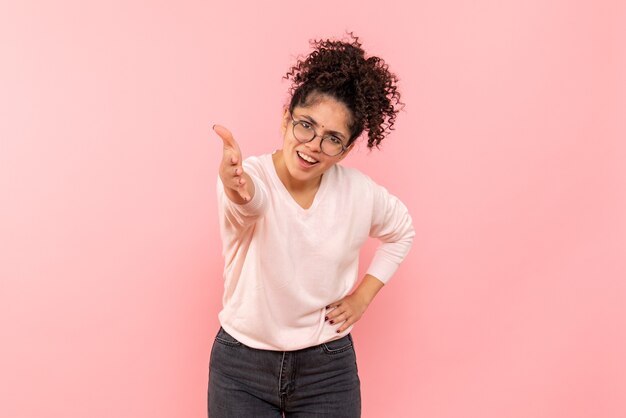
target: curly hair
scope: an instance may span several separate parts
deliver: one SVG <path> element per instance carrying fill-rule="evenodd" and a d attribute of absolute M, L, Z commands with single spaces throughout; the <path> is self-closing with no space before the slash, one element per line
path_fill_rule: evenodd
<path fill-rule="evenodd" d="M 345 104 L 352 114 L 349 123 L 351 136 L 348 144 L 353 143 L 365 129 L 368 133 L 367 148 L 377 147 L 385 137 L 393 129 L 397 114 L 404 105 L 400 100 L 400 94 L 397 88 L 398 77 L 389 71 L 388 66 L 380 57 L 372 56 L 367 58 L 359 40 L 353 33 L 349 33 L 350 41 L 316 40 L 309 41 L 314 49 L 308 56 L 299 59 L 283 78 L 293 81 L 289 91 L 291 96 L 289 111 L 293 111 L 296 106 L 305 106 L 318 95 L 327 95 Z"/>

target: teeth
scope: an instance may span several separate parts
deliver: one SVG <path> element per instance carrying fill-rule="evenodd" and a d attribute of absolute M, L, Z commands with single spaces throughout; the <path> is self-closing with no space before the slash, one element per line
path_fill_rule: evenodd
<path fill-rule="evenodd" d="M 317 163 L 318 161 L 298 151 L 299 152 L 297 152 L 300 157 L 306 161 L 312 163 Z"/>

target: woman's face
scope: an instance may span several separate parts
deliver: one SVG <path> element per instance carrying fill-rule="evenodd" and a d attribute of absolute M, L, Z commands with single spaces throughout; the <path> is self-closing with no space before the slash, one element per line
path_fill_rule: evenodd
<path fill-rule="evenodd" d="M 286 111 L 283 118 L 282 131 L 284 137 L 283 150 L 283 158 L 287 169 L 293 180 L 305 182 L 316 180 L 329 168 L 344 158 L 353 147 L 348 147 L 343 153 L 337 156 L 331 156 L 324 154 L 321 150 L 321 137 L 330 134 L 339 139 L 346 145 L 350 137 L 348 125 L 350 118 L 350 111 L 343 103 L 325 95 L 316 96 L 307 107 L 295 107 L 292 113 Z M 294 136 L 293 123 L 292 119 L 298 121 L 304 121 L 314 129 L 317 135 L 312 141 L 304 143 L 299 142 Z"/>

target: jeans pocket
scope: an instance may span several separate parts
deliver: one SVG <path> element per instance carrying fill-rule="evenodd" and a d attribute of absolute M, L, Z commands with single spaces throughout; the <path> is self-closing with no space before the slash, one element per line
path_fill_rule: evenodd
<path fill-rule="evenodd" d="M 215 338 L 215 341 L 224 345 L 236 347 L 234 346 L 240 346 L 243 344 L 237 340 L 229 334 L 221 327 L 220 328 Z"/>
<path fill-rule="evenodd" d="M 326 354 L 333 355 L 345 352 L 353 348 L 353 343 L 352 338 L 350 334 L 349 334 L 339 339 L 320 344 L 322 348 Z"/>

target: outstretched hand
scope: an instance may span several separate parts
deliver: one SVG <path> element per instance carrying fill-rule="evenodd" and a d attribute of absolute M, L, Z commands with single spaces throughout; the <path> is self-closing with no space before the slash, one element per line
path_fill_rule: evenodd
<path fill-rule="evenodd" d="M 219 125 L 214 125 L 213 129 L 223 141 L 223 156 L 219 170 L 219 175 L 227 195 L 234 203 L 242 203 L 250 201 L 254 194 L 254 185 L 250 178 L 244 171 L 242 163 L 242 156 L 239 146 L 228 129 Z"/>

